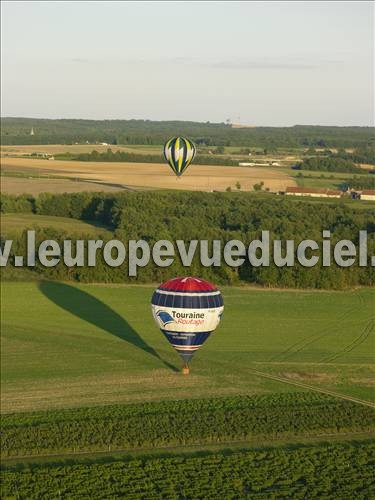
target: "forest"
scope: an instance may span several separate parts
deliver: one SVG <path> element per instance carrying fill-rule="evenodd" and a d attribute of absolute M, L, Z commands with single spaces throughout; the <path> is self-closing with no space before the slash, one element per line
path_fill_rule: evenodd
<path fill-rule="evenodd" d="M 364 147 L 353 150 L 355 151 L 349 152 L 341 149 L 337 152 L 337 156 L 341 157 L 341 158 L 350 160 L 355 163 L 359 163 L 370 164 L 375 165 L 375 146 L 369 147 Z"/>
<path fill-rule="evenodd" d="M 362 190 L 360 189 L 375 189 L 375 175 L 369 176 L 355 176 L 355 174 L 352 178 L 348 178 L 341 184 L 341 188 L 345 190 L 345 189 L 349 188 Z"/>
<path fill-rule="evenodd" d="M 296 125 L 292 127 L 261 127 L 233 128 L 230 124 L 222 123 L 174 121 L 126 120 L 84 120 L 62 119 L 58 120 L 27 118 L 1 118 L 1 141 L 3 145 L 30 144 L 64 144 L 104 142 L 111 144 L 162 144 L 170 137 L 178 135 L 185 135 L 191 138 L 197 145 L 216 146 L 238 146 L 267 148 L 271 150 L 276 147 L 290 148 L 309 147 L 323 148 L 328 147 L 344 148 L 367 147 L 374 143 L 374 127 L 341 127 Z M 34 135 L 29 134 L 33 127 Z"/>
<path fill-rule="evenodd" d="M 352 160 L 342 158 L 335 156 L 336 157 L 318 158 L 319 157 L 303 159 L 305 160 L 298 164 L 296 168 L 302 170 L 320 171 L 329 172 L 357 173 L 363 173 L 363 171 L 360 167 L 356 166 Z"/>
<path fill-rule="evenodd" d="M 4 213 L 17 212 L 61 216 L 101 223 L 112 230 L 113 237 L 122 241 L 144 239 L 151 246 L 157 241 L 163 239 L 171 241 L 208 240 L 211 252 L 212 240 L 220 240 L 222 245 L 233 239 L 241 240 L 247 247 L 251 241 L 261 238 L 261 230 L 270 230 L 270 239 L 292 239 L 297 243 L 304 239 L 313 239 L 321 244 L 323 230 L 330 230 L 332 247 L 340 239 L 348 239 L 358 246 L 360 229 L 368 231 L 368 255 L 375 255 L 374 224 L 372 207 L 364 207 L 360 210 L 341 201 L 332 203 L 301 201 L 266 194 L 238 193 L 205 193 L 165 192 L 132 192 L 111 194 L 97 193 L 54 194 L 43 193 L 37 197 L 2 195 L 0 210 Z M 318 265 L 308 268 L 300 265 L 277 267 L 271 258 L 270 266 L 251 267 L 247 262 L 236 268 L 225 265 L 204 267 L 196 253 L 188 272 L 221 284 L 254 283 L 264 286 L 277 287 L 341 289 L 359 285 L 371 285 L 374 281 L 374 268 L 370 266 L 359 266 L 358 261 L 351 267 L 338 267 L 333 260 L 331 266 Z M 108 267 L 100 257 L 95 267 L 82 267 L 68 268 L 61 263 L 55 267 L 47 268 L 39 264 L 30 269 L 35 277 L 88 282 L 158 282 L 172 275 L 185 275 L 186 271 L 178 257 L 170 267 L 162 268 L 152 263 L 140 269 L 136 278 L 127 277 L 128 261 L 118 267 Z M 38 228 L 36 232 L 37 243 L 47 239 L 54 239 L 62 245 L 63 239 L 70 239 L 70 235 L 52 228 Z M 26 230 L 20 235 L 14 235 L 11 257 L 26 254 Z M 12 268 L 9 266 L 3 270 L 3 278 L 7 279 Z M 12 236 L 2 234 L 2 246 L 5 238 Z M 104 242 L 110 239 L 108 235 L 103 237 Z"/>

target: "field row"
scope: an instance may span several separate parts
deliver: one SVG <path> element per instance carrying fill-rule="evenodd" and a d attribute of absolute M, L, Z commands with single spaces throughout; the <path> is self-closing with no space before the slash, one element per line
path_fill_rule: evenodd
<path fill-rule="evenodd" d="M 2 473 L 2 498 L 46 499 L 55 498 L 82 498 L 111 499 L 120 498 L 207 499 L 217 498 L 218 491 L 224 499 L 315 498 L 343 498 L 369 499 L 375 494 L 374 478 L 371 463 L 375 447 L 370 441 L 356 444 L 339 444 L 323 446 L 232 452 L 223 450 L 220 454 L 206 454 L 195 456 L 182 456 L 120 460 L 104 463 L 39 466 L 6 470 Z"/>
<path fill-rule="evenodd" d="M 375 430 L 375 413 L 373 409 L 321 395 L 305 392 L 278 394 L 263 396 L 198 399 L 100 407 L 8 415 L 2 416 L 2 452 L 4 456 L 27 456 L 74 452 L 157 447 L 247 441 L 253 438 L 272 439 L 301 436 L 315 436 Z"/>

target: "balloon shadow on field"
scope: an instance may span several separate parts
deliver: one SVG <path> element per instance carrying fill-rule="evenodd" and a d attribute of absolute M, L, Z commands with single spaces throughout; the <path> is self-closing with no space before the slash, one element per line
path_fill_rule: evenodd
<path fill-rule="evenodd" d="M 107 305 L 100 300 L 86 292 L 80 289 L 61 282 L 44 281 L 39 284 L 40 291 L 51 301 L 66 311 L 95 326 L 129 343 L 161 361 L 165 366 L 174 371 L 179 371 L 174 365 L 162 359 L 156 351 L 146 343 L 124 318 Z"/>

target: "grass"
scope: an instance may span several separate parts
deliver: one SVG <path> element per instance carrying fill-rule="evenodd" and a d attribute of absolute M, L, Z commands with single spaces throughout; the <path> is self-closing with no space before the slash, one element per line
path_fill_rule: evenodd
<path fill-rule="evenodd" d="M 341 190 L 341 186 L 350 179 L 354 178 L 354 174 L 351 175 L 347 174 L 335 174 L 337 175 L 329 174 L 323 174 L 323 178 L 321 173 L 318 175 L 313 175 L 309 174 L 303 174 L 303 177 L 294 176 L 294 177 L 299 186 L 304 187 L 322 188 L 326 188 L 338 190 Z M 360 174 L 360 177 L 363 177 L 363 174 Z"/>
<path fill-rule="evenodd" d="M 68 232 L 71 236 L 80 236 L 85 235 L 94 237 L 103 236 L 110 236 L 110 232 L 107 227 L 102 226 L 96 222 L 90 223 L 66 217 L 61 217 L 41 215 L 16 213 L 11 213 L 7 214 L 1 214 L 1 235 L 18 234 L 26 229 L 41 228 L 48 228 L 53 227 L 55 230 Z"/>
<path fill-rule="evenodd" d="M 300 187 L 322 188 L 339 189 L 342 184 L 349 179 L 351 179 L 355 176 L 360 177 L 372 175 L 365 171 L 362 173 L 351 173 L 331 172 L 309 171 L 294 170 L 294 169 L 286 167 L 278 167 L 277 170 L 292 177 Z M 266 170 L 272 167 L 264 167 Z"/>
<path fill-rule="evenodd" d="M 2 169 L 0 172 L 0 177 L 11 177 L 25 179 L 61 179 L 62 177 L 55 176 L 51 175 L 42 175 L 37 172 L 33 173 L 29 173 L 20 171 L 10 171 Z M 74 178 L 69 178 L 67 177 L 63 179 L 73 180 L 72 179 Z"/>
<path fill-rule="evenodd" d="M 374 292 L 368 288 L 349 292 L 274 291 L 245 288 L 224 288 L 225 316 L 221 326 L 193 359 L 191 376 L 185 377 L 179 373 L 181 361 L 154 324 L 150 309 L 152 286 L 92 285 L 75 285 L 45 282 L 41 283 L 2 283 L 2 411 L 7 412 L 71 406 L 88 406 L 121 402 L 290 391 L 293 387 L 278 381 L 266 379 L 252 373 L 254 369 L 367 400 L 373 397 L 373 333 L 371 320 L 374 302 Z"/>

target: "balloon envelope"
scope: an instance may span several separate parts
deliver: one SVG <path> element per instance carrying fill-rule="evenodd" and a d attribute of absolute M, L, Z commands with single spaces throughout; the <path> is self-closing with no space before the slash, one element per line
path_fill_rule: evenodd
<path fill-rule="evenodd" d="M 172 169 L 177 176 L 181 176 L 193 160 L 196 154 L 196 148 L 193 142 L 183 137 L 175 137 L 170 139 L 165 143 L 164 148 L 164 156 L 166 160 L 169 164 Z"/>
<path fill-rule="evenodd" d="M 218 325 L 222 317 L 224 306 L 220 291 L 212 284 L 199 278 L 187 277 L 185 278 L 175 278 L 163 283 L 154 291 L 151 302 L 153 315 L 156 323 L 167 339 L 180 355 L 187 365 L 194 354 L 203 344 Z"/>

